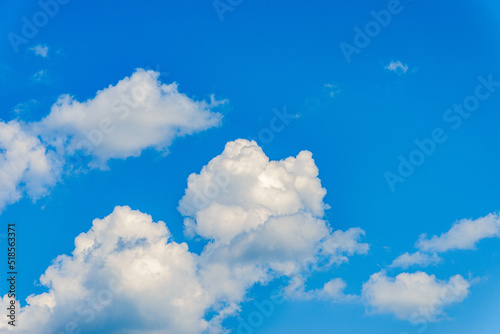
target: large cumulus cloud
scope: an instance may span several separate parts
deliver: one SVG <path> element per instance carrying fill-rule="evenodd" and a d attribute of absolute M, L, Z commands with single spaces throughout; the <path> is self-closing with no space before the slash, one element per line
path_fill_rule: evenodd
<path fill-rule="evenodd" d="M 189 176 L 187 192 L 180 202 L 179 210 L 186 216 L 186 228 L 191 235 L 205 239 L 206 245 L 199 254 L 190 251 L 186 243 L 174 242 L 164 221 L 155 222 L 149 215 L 124 207 L 117 207 L 107 218 L 94 220 L 91 229 L 75 238 L 75 248 L 71 255 L 60 255 L 39 280 L 48 289 L 46 293 L 30 296 L 19 317 L 19 333 L 69 332 L 79 330 L 83 333 L 223 333 L 222 321 L 238 312 L 250 288 L 260 283 L 266 283 L 278 277 L 290 277 L 293 286 L 283 292 L 295 291 L 313 298 L 339 300 L 351 298 L 342 294 L 345 284 L 341 279 L 333 279 L 320 290 L 307 291 L 295 283 L 304 281 L 311 270 L 347 261 L 347 256 L 366 252 L 369 245 L 359 242 L 364 232 L 357 228 L 346 231 L 335 231 L 322 217 L 326 206 L 322 199 L 326 192 L 321 186 L 317 168 L 310 152 L 303 152 L 281 161 L 270 161 L 255 143 L 243 140 L 228 143 L 223 153 L 215 158 L 197 174 Z M 210 193 L 204 192 L 217 177 L 219 190 Z M 204 195 L 203 200 L 195 199 L 199 190 Z M 301 298 L 298 293 L 288 293 L 289 297 Z M 4 297 L 0 306 L 5 307 L 8 300 Z"/>
<path fill-rule="evenodd" d="M 183 198 L 179 201 L 179 210 L 185 217 L 184 223 L 188 235 L 210 240 L 203 255 L 207 261 L 216 261 L 221 258 L 232 263 L 249 263 L 270 268 L 288 275 L 299 272 L 303 262 L 309 259 L 321 256 L 331 258 L 330 262 L 344 262 L 341 254 L 346 253 L 350 255 L 367 252 L 369 246 L 358 241 L 364 230 L 354 229 L 347 232 L 339 231 L 333 232 L 329 225 L 322 217 L 327 206 L 323 201 L 326 191 L 322 186 L 318 176 L 319 172 L 309 151 L 302 151 L 295 157 L 291 157 L 278 161 L 271 161 L 254 141 L 239 139 L 227 144 L 223 152 L 204 166 L 199 174 L 191 174 L 188 179 L 188 187 Z"/>
<path fill-rule="evenodd" d="M 88 232 L 80 234 L 75 240 L 75 249 L 70 256 L 64 255 L 58 256 L 39 281 L 50 290 L 45 294 L 30 296 L 27 301 L 29 305 L 24 307 L 19 317 L 18 330 L 23 333 L 46 333 L 71 332 L 70 328 L 87 333 L 105 332 L 116 333 L 156 333 L 160 329 L 165 333 L 199 333 L 207 329 L 210 325 L 202 318 L 207 309 L 215 304 L 214 296 L 203 285 L 202 279 L 198 274 L 197 256 L 189 252 L 188 247 L 185 243 L 177 243 L 170 240 L 170 233 L 164 222 L 153 222 L 151 216 L 125 207 L 116 207 L 113 213 L 103 219 L 96 219 Z"/>

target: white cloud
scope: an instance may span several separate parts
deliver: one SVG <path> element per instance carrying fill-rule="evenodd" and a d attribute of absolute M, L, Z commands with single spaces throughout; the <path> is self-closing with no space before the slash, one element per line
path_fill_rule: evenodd
<path fill-rule="evenodd" d="M 193 232 L 204 238 L 228 242 L 238 234 L 257 228 L 273 216 L 300 214 L 304 215 L 308 213 L 316 217 L 323 216 L 325 205 L 322 200 L 326 193 L 318 177 L 318 170 L 309 151 L 301 151 L 298 156 L 279 161 L 271 161 L 254 141 L 240 139 L 227 144 L 222 154 L 211 160 L 199 174 L 190 174 L 186 193 L 179 203 L 179 210 L 187 218 L 185 224 Z"/>
<path fill-rule="evenodd" d="M 402 273 L 394 278 L 389 277 L 382 271 L 371 276 L 368 282 L 363 284 L 362 292 L 362 296 L 372 313 L 385 313 L 394 314 L 397 318 L 412 321 L 410 322 L 417 323 L 440 320 L 444 315 L 443 308 L 451 304 L 461 302 L 468 296 L 469 292 L 470 283 L 460 275 L 453 276 L 447 281 L 438 281 L 434 275 L 429 275 L 423 272 L 409 273 Z"/>
<path fill-rule="evenodd" d="M 395 259 L 389 267 L 399 267 L 405 269 L 416 265 L 422 267 L 426 267 L 430 265 L 436 265 L 442 261 L 440 257 L 435 254 L 428 254 L 420 252 L 410 253 L 406 252 Z"/>
<path fill-rule="evenodd" d="M 21 116 L 25 114 L 30 114 L 32 109 L 38 104 L 38 101 L 34 99 L 31 99 L 30 101 L 24 102 L 19 103 L 15 106 L 13 110 L 16 116 Z"/>
<path fill-rule="evenodd" d="M 415 246 L 420 250 L 411 254 L 407 252 L 395 259 L 389 267 L 400 267 L 404 269 L 413 266 L 418 266 L 425 267 L 431 265 L 436 265 L 443 260 L 437 254 L 452 250 L 458 250 L 475 249 L 477 243 L 483 239 L 490 238 L 500 237 L 500 216 L 496 213 L 492 213 L 484 217 L 479 218 L 475 220 L 469 219 L 463 219 L 454 223 L 450 230 L 438 236 L 435 235 L 430 238 L 425 234 L 420 235 Z"/>
<path fill-rule="evenodd" d="M 359 301 L 359 296 L 345 294 L 344 291 L 347 285 L 341 278 L 336 278 L 331 280 L 324 284 L 323 288 L 305 291 L 305 281 L 302 277 L 298 276 L 293 278 L 290 284 L 285 289 L 285 296 L 290 299 L 299 300 L 322 300 L 340 303 L 353 302 Z"/>
<path fill-rule="evenodd" d="M 365 243 L 360 242 L 361 238 L 365 235 L 365 231 L 359 228 L 350 228 L 346 231 L 337 230 L 326 238 L 321 245 L 321 253 L 329 254 L 331 263 L 337 263 L 348 262 L 347 255 L 351 256 L 355 254 L 366 254 L 369 250 L 369 245 Z"/>
<path fill-rule="evenodd" d="M 322 219 L 326 205 L 323 201 L 326 191 L 321 185 L 317 168 L 310 152 L 302 151 L 297 156 L 278 161 L 270 161 L 256 142 L 241 139 L 228 143 L 222 153 L 204 166 L 199 174 L 191 174 L 188 179 L 188 187 L 184 196 L 179 203 L 179 210 L 185 217 L 186 234 L 210 240 L 201 255 L 204 263 L 225 268 L 226 272 L 248 270 L 254 274 L 242 278 L 239 283 L 248 287 L 258 282 L 265 282 L 282 275 L 294 278 L 291 282 L 304 281 L 308 272 L 322 266 L 329 266 L 347 261 L 347 256 L 367 253 L 369 245 L 360 241 L 365 232 L 358 228 L 333 232 L 328 223 Z M 315 298 L 326 298 L 326 294 L 334 295 L 331 283 L 323 291 L 309 292 L 301 291 L 299 295 L 314 294 Z M 286 289 L 292 291 L 294 286 Z"/>
<path fill-rule="evenodd" d="M 343 301 L 350 300 L 354 300 L 358 298 L 352 295 L 348 295 L 344 294 L 344 289 L 348 286 L 341 278 L 336 278 L 331 280 L 324 284 L 324 285 L 321 289 L 315 290 L 315 294 L 317 299 L 324 300 Z"/>
<path fill-rule="evenodd" d="M 41 83 L 46 84 L 50 83 L 50 80 L 48 74 L 46 70 L 41 70 L 32 75 L 31 80 L 32 82 L 37 83 Z"/>
<path fill-rule="evenodd" d="M 39 139 L 29 134 L 21 123 L 15 121 L 11 121 L 7 123 L 0 121 L 0 212 L 8 204 L 14 203 L 22 197 L 25 192 L 31 199 L 37 199 L 47 193 L 49 188 L 56 183 L 60 169 L 58 161 L 53 152 L 48 152 Z"/>
<path fill-rule="evenodd" d="M 34 52 L 35 54 L 44 58 L 45 58 L 48 56 L 48 52 L 49 50 L 48 46 L 44 45 L 37 45 L 29 49 L 30 50 Z"/>
<path fill-rule="evenodd" d="M 401 74 L 402 73 L 406 73 L 408 69 L 408 65 L 404 64 L 400 61 L 391 61 L 390 64 L 385 67 L 385 69 Z"/>
<path fill-rule="evenodd" d="M 369 250 L 369 245 L 365 243 L 361 243 L 360 240 L 365 233 L 361 228 L 351 228 L 346 231 L 338 230 L 330 234 L 319 243 L 317 255 L 316 259 L 306 258 L 302 264 L 302 268 L 306 268 L 311 267 L 313 270 L 325 265 L 328 266 L 348 262 L 348 257 L 357 254 L 366 254 Z M 353 302 L 359 300 L 359 296 L 346 294 L 343 292 L 347 285 L 342 279 L 338 278 L 333 279 L 328 282 L 320 289 L 306 290 L 305 285 L 308 272 L 294 272 L 290 283 L 284 290 L 285 296 L 291 299 L 308 300 L 314 299 L 317 300 L 326 300 L 334 302 Z M 327 264 L 323 263 L 326 258 Z"/>
<path fill-rule="evenodd" d="M 327 83 L 329 84 L 324 84 L 325 89 L 330 97 L 332 97 L 332 98 L 337 95 L 341 91 L 338 85 L 337 84 L 333 84 Z"/>
<path fill-rule="evenodd" d="M 337 231 L 332 234 L 327 222 L 321 219 L 327 206 L 323 201 L 326 191 L 321 185 L 317 168 L 310 152 L 302 151 L 297 156 L 278 161 L 271 161 L 254 141 L 240 139 L 227 144 L 222 154 L 214 158 L 197 174 L 191 174 L 188 179 L 188 187 L 184 196 L 179 203 L 179 210 L 185 217 L 185 225 L 188 235 L 201 237 L 213 241 L 207 248 L 213 258 L 233 259 L 233 261 L 244 261 L 251 260 L 260 265 L 265 263 L 273 269 L 287 274 L 296 273 L 301 267 L 301 262 L 316 255 L 328 258 L 330 264 L 344 262 L 347 255 L 367 253 L 368 245 L 359 243 L 359 239 L 365 233 L 360 229 L 353 229 L 346 232 Z"/>
<path fill-rule="evenodd" d="M 30 296 L 27 300 L 29 306 L 24 307 L 19 315 L 18 333 L 54 333 L 65 330 L 65 326 L 76 326 L 75 331 L 80 330 L 84 333 L 92 333 L 107 327 L 109 333 L 200 333 L 211 326 L 202 318 L 210 306 L 217 308 L 216 298 L 210 289 L 205 289 L 202 278 L 198 276 L 197 256 L 189 252 L 186 243 L 179 244 L 170 240 L 170 232 L 162 221 L 154 223 L 150 216 L 126 207 L 117 207 L 110 215 L 103 219 L 95 219 L 89 232 L 80 234 L 75 240 L 75 248 L 71 256 L 60 255 L 41 277 L 40 282 L 49 289 L 48 293 Z M 8 298 L 4 297 L 2 303 L 3 308 Z M 0 326 L 9 327 L 5 322 L 1 322 Z"/>
<path fill-rule="evenodd" d="M 163 84 L 157 80 L 159 72 L 138 69 L 131 77 L 127 77 L 117 83 L 98 92 L 94 98 L 81 102 L 68 95 L 62 95 L 52 108 L 50 114 L 34 127 L 50 145 L 54 146 L 58 151 L 70 155 L 77 153 L 94 157 L 91 167 L 104 167 L 108 159 L 117 158 L 122 159 L 132 156 L 139 156 L 144 149 L 151 148 L 165 152 L 176 137 L 188 135 L 220 125 L 222 115 L 211 110 L 221 103 L 213 99 L 210 103 L 203 101 L 196 101 L 179 92 L 177 84 Z"/>
<path fill-rule="evenodd" d="M 323 262 L 328 262 L 318 255 L 317 249 L 321 247 L 321 239 L 328 235 L 328 229 L 324 221 L 314 218 L 309 215 L 295 214 L 288 216 L 273 217 L 253 230 L 241 234 L 236 237 L 228 244 L 215 241 L 208 244 L 201 255 L 202 262 L 209 266 L 218 266 L 228 272 L 244 272 L 252 273 L 241 277 L 238 284 L 249 287 L 257 283 L 265 283 L 281 276 L 294 277 L 305 277 L 309 271 L 324 266 Z M 328 253 L 323 257 L 328 259 Z"/>
<path fill-rule="evenodd" d="M 174 138 L 195 133 L 221 124 L 222 115 L 211 110 L 221 103 L 211 98 L 211 102 L 196 101 L 179 92 L 175 83 L 168 85 L 160 83 L 157 79 L 160 73 L 138 69 L 131 77 L 127 77 L 114 86 L 110 86 L 98 92 L 96 97 L 81 103 L 66 95 L 60 97 L 57 103 L 53 105 L 50 114 L 41 121 L 26 124 L 16 121 L 5 123 L 0 121 L 0 158 L 4 161 L 0 165 L 0 211 L 8 204 L 18 201 L 25 192 L 34 199 L 45 195 L 63 169 L 68 175 L 82 167 L 80 162 L 85 162 L 91 167 L 105 168 L 108 159 L 138 156 L 144 149 L 153 148 L 162 151 L 167 151 Z M 30 104 L 19 104 L 14 111 L 19 116 L 30 108 Z M 47 73 L 43 69 L 32 78 L 36 81 L 45 81 Z"/>
<path fill-rule="evenodd" d="M 368 245 L 358 245 L 362 230 L 356 229 L 332 233 L 328 223 L 321 218 L 326 206 L 323 202 L 325 191 L 317 177 L 318 171 L 309 152 L 302 152 L 295 158 L 291 157 L 281 161 L 270 161 L 255 143 L 244 140 L 227 143 L 225 151 L 203 168 L 201 173 L 191 175 L 185 195 L 180 204 L 181 212 L 192 215 L 187 226 L 195 234 L 208 240 L 200 255 L 189 251 L 186 244 L 173 242 L 164 222 L 154 222 L 149 215 L 123 207 L 117 207 L 107 218 L 94 220 L 92 228 L 75 239 L 75 249 L 70 256 L 60 255 L 41 277 L 40 282 L 48 288 L 48 292 L 30 296 L 19 317 L 19 334 L 56 332 L 67 326 L 76 326 L 84 333 L 93 333 L 105 326 L 107 333 L 139 334 L 168 333 L 224 333 L 221 323 L 226 317 L 237 314 L 251 286 L 284 276 L 301 280 L 310 271 L 329 264 L 343 262 L 345 256 L 367 251 Z M 352 298 L 343 294 L 345 282 L 334 278 L 321 289 L 303 293 L 325 300 L 346 301 Z M 223 187 L 216 191 L 208 185 L 217 180 Z M 7 297 L 0 302 L 0 307 L 6 307 Z"/>
<path fill-rule="evenodd" d="M 493 213 L 475 220 L 467 219 L 463 219 L 453 224 L 450 230 L 438 236 L 433 236 L 429 238 L 424 234 L 420 236 L 416 246 L 422 251 L 445 252 L 445 251 L 458 249 L 462 250 L 475 248 L 476 243 L 485 238 L 492 238 L 500 236 L 500 216 Z"/>

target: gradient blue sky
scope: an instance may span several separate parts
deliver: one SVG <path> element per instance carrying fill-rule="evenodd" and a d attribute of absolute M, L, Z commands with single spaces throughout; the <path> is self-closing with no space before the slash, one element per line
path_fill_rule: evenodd
<path fill-rule="evenodd" d="M 323 187 L 328 191 L 324 201 L 331 206 L 325 217 L 335 229 L 361 228 L 367 232 L 363 240 L 370 245 L 369 254 L 351 257 L 347 263 L 313 275 L 306 285 L 316 289 L 335 276 L 347 281 L 346 293 L 360 294 L 362 284 L 404 252 L 414 252 L 419 234 L 438 235 L 449 230 L 457 219 L 482 217 L 500 210 L 500 90 L 492 95 L 455 131 L 442 118 L 446 110 L 475 92 L 479 76 L 500 80 L 500 5 L 495 1 L 401 1 L 402 11 L 348 63 L 338 46 L 342 42 L 353 44 L 354 26 L 364 27 L 372 18 L 369 11 L 387 8 L 387 1 L 369 1 L 361 4 L 336 1 L 284 2 L 244 1 L 220 19 L 211 1 L 145 1 L 69 2 L 16 54 L 8 41 L 8 32 L 20 33 L 23 18 L 41 10 L 36 1 L 1 1 L 0 6 L 0 119 L 6 122 L 15 118 L 29 122 L 42 120 L 61 94 L 70 94 L 80 101 L 95 97 L 96 92 L 132 74 L 136 68 L 159 70 L 162 83 L 178 82 L 180 92 L 196 99 L 210 99 L 210 94 L 230 102 L 222 108 L 222 126 L 174 140 L 166 157 L 150 148 L 137 157 L 110 161 L 109 170 L 66 176 L 40 200 L 25 198 L 5 208 L 0 217 L 2 223 L 17 222 L 19 243 L 19 299 L 48 290 L 36 282 L 57 255 L 72 253 L 75 237 L 91 228 L 92 219 L 105 217 L 118 205 L 126 205 L 166 222 L 176 241 L 188 241 L 191 250 L 200 252 L 202 245 L 183 236 L 182 216 L 176 208 L 187 186 L 187 178 L 223 151 L 225 143 L 240 138 L 252 139 L 271 122 L 274 108 L 298 115 L 268 143 L 258 142 L 270 159 L 279 160 L 306 150 L 312 151 Z M 468 298 L 445 309 L 448 318 L 427 325 L 424 333 L 497 333 L 499 327 L 500 269 L 498 262 L 499 239 L 480 240 L 475 250 L 456 250 L 441 254 L 444 262 L 421 270 L 444 280 L 457 273 L 473 281 Z M 421 328 L 389 315 L 368 315 L 363 303 L 342 304 L 325 301 L 286 301 L 255 331 L 261 333 L 416 333 Z M 436 127 L 444 129 L 449 138 L 404 182 L 391 191 L 383 174 L 387 171 L 397 172 L 399 155 L 406 157 L 416 148 L 414 140 L 428 138 Z M 278 282 L 266 287 L 255 287 L 248 293 L 256 300 L 265 300 Z M 409 67 L 405 73 L 384 68 L 396 60 Z M 38 56 L 29 48 L 45 44 L 49 49 L 47 57 Z M 239 317 L 244 319 L 255 309 L 251 302 L 243 304 Z M 239 325 L 237 316 L 223 322 L 230 329 Z M 400 269 L 387 269 L 390 277 L 401 273 Z M 44 72 L 42 80 L 32 78 L 39 70 Z M 27 105 L 20 114 L 15 112 L 21 102 Z"/>

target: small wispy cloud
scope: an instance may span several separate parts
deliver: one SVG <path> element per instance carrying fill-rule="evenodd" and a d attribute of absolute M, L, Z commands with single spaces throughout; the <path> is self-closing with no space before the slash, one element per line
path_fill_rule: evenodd
<path fill-rule="evenodd" d="M 32 75 L 31 80 L 34 83 L 39 83 L 48 84 L 49 82 L 49 78 L 48 74 L 46 70 L 41 70 Z"/>
<path fill-rule="evenodd" d="M 439 236 L 435 235 L 429 238 L 426 234 L 421 234 L 416 244 L 416 245 L 421 251 L 434 252 L 444 252 L 452 250 L 468 250 L 475 249 L 477 243 L 484 239 L 491 238 L 496 238 L 500 237 L 500 213 L 491 213 L 486 216 L 474 220 L 470 219 L 463 219 L 456 222 L 453 225 L 447 232 L 443 233 Z"/>
<path fill-rule="evenodd" d="M 42 57 L 45 58 L 48 56 L 48 52 L 49 50 L 48 46 L 44 45 L 37 45 L 29 49 L 32 51 L 37 55 Z"/>
<path fill-rule="evenodd" d="M 406 252 L 395 259 L 389 267 L 395 268 L 398 267 L 405 269 L 410 268 L 408 267 L 415 266 L 426 267 L 431 265 L 435 265 L 439 264 L 442 260 L 437 254 L 427 254 L 422 252 L 410 253 Z"/>
<path fill-rule="evenodd" d="M 30 119 L 32 115 L 31 116 L 31 111 L 35 108 L 38 103 L 38 101 L 34 99 L 24 102 L 19 103 L 12 109 L 13 113 L 16 118 L 20 118 L 24 120 Z"/>
<path fill-rule="evenodd" d="M 334 83 L 326 83 L 328 84 L 324 84 L 325 89 L 330 97 L 333 97 L 339 93 L 340 93 L 340 89 L 338 85 Z"/>
<path fill-rule="evenodd" d="M 407 72 L 408 70 L 408 65 L 406 64 L 404 64 L 400 61 L 392 61 L 384 68 L 386 69 L 394 72 L 399 74 L 403 74 Z"/>

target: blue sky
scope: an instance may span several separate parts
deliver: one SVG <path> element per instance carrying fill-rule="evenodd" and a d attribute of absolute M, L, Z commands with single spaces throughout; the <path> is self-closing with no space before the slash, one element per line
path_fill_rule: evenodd
<path fill-rule="evenodd" d="M 30 37 L 23 36 L 24 17 L 30 22 L 44 9 L 35 1 L 5 1 L 1 3 L 0 75 L 1 107 L 0 148 L 1 222 L 16 222 L 18 233 L 18 300 L 23 308 L 29 295 L 56 296 L 56 307 L 40 298 L 36 301 L 55 314 L 48 317 L 31 307 L 24 317 L 45 318 L 44 330 L 59 332 L 74 317 L 70 309 L 84 303 L 76 295 L 64 305 L 65 287 L 74 281 L 43 285 L 39 280 L 57 256 L 74 252 L 76 237 L 91 230 L 94 218 L 120 222 L 124 215 L 136 216 L 125 209 L 111 216 L 116 206 L 126 206 L 152 216 L 152 222 L 164 221 L 176 245 L 186 242 L 198 272 L 192 273 L 207 301 L 199 313 L 180 316 L 178 321 L 162 321 L 157 330 L 192 333 L 202 332 L 196 321 L 221 317 L 203 330 L 243 332 L 241 325 L 258 310 L 253 302 L 267 302 L 276 288 L 285 298 L 258 326 L 249 326 L 254 333 L 416 333 L 425 328 L 425 333 L 493 333 L 497 326 L 500 268 L 498 263 L 500 192 L 500 143 L 498 135 L 500 82 L 500 6 L 494 1 L 405 1 L 370 1 L 366 3 L 230 1 L 207 2 L 78 2 L 58 3 L 58 11 Z M 225 265 L 236 251 L 223 243 L 233 240 L 233 247 L 259 229 L 255 225 L 221 210 L 203 216 L 178 209 L 180 200 L 195 201 L 194 188 L 204 186 L 202 178 L 188 186 L 188 175 L 201 171 L 215 157 L 220 161 L 202 175 L 210 178 L 230 169 L 224 163 L 250 168 L 266 156 L 274 162 L 296 156 L 305 149 L 313 155 L 302 160 L 318 168 L 278 169 L 257 182 L 284 182 L 290 177 L 306 177 L 306 185 L 287 184 L 287 196 L 300 194 L 300 203 L 257 204 L 247 198 L 252 173 L 225 188 L 248 212 L 261 212 L 262 205 L 274 213 L 259 225 L 284 219 L 312 231 L 308 214 L 332 229 L 309 246 L 325 253 L 312 253 L 319 263 L 311 268 L 284 270 L 285 262 L 251 262 L 262 277 L 247 281 L 234 296 L 219 294 L 201 273 L 219 260 Z M 104 142 L 83 153 L 74 148 L 111 108 L 107 105 L 135 87 L 133 77 L 150 94 L 129 117 L 103 136 Z M 121 320 L 119 306 L 113 301 L 92 321 L 76 320 L 82 333 L 124 333 L 135 328 L 152 334 L 151 322 L 162 312 Z M 419 147 L 414 141 L 427 142 L 437 130 L 442 139 L 413 171 L 391 186 L 386 173 L 397 175 L 401 156 L 406 162 Z M 152 305 L 174 312 L 183 310 L 155 297 L 170 288 L 167 280 L 148 292 L 129 286 L 114 295 L 114 300 L 133 302 L 141 296 L 150 296 Z M 389 23 L 375 32 L 362 47 L 355 45 L 356 27 L 364 31 L 374 19 L 370 11 L 386 10 L 395 6 Z M 325 251 L 334 231 L 360 228 L 365 234 L 349 239 L 353 244 Z M 290 249 L 267 229 L 264 248 L 254 250 L 261 260 L 283 245 L 279 258 Z M 96 275 L 71 272 L 91 296 L 96 293 L 97 268 L 82 260 Z M 208 215 L 231 226 L 247 226 L 240 237 L 228 237 Z M 422 256 L 411 267 L 391 266 L 394 260 L 406 252 Z M 251 159 L 234 160 L 228 142 L 246 147 Z M 454 105 L 479 101 L 466 118 L 450 110 Z M 346 287 L 333 294 L 325 294 L 324 284 L 340 278 Z M 340 46 L 345 42 L 359 50 L 346 58 Z M 286 261 L 297 264 L 310 253 L 304 250 Z M 214 210 L 225 200 L 216 196 L 207 198 Z M 188 236 L 185 218 L 192 219 L 195 238 Z M 264 203 L 277 198 L 261 189 Z M 286 289 L 302 279 L 303 290 Z M 160 233 L 149 224 L 151 241 Z M 160 83 L 168 85 L 169 93 L 160 93 Z M 22 140 L 16 144 L 8 134 L 15 133 Z M 19 326 L 30 326 L 20 313 Z M 452 298 L 443 298 L 441 291 L 452 291 Z M 391 301 L 387 296 L 398 293 L 403 297 Z M 24 41 L 12 43 L 13 33 Z M 70 163 L 83 154 L 83 162 Z M 99 90 L 104 103 L 95 99 Z M 10 329 L 2 322 L 0 331 Z M 64 277 L 48 273 L 55 280 Z M 341 252 L 349 261 L 338 259 Z M 256 140 L 255 144 L 237 139 Z"/>

